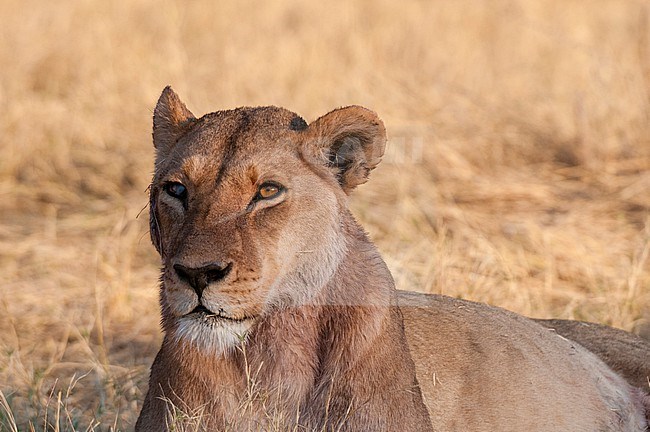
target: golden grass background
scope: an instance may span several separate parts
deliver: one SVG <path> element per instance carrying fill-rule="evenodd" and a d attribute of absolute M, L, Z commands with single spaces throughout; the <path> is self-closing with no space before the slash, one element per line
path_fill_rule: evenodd
<path fill-rule="evenodd" d="M 650 5 L 645 1 L 596 0 L 430 1 L 334 1 L 314 4 L 293 0 L 279 2 L 131 1 L 74 0 L 59 2 L 4 0 L 0 4 L 0 388 L 6 400 L 0 404 L 0 430 L 132 430 L 145 392 L 149 366 L 161 340 L 157 302 L 158 260 L 147 236 L 146 189 L 152 172 L 151 117 L 154 103 L 165 84 L 171 84 L 196 114 L 243 105 L 280 105 L 298 112 L 309 121 L 340 105 L 361 104 L 376 110 L 386 123 L 390 138 L 386 160 L 351 198 L 352 208 L 381 249 L 401 288 L 440 293 L 492 303 L 531 316 L 585 319 L 642 332 L 650 310 Z"/>

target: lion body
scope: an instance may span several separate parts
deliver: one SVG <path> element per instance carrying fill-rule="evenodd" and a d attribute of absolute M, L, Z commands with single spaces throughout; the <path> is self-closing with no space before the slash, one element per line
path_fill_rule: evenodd
<path fill-rule="evenodd" d="M 437 296 L 397 291 L 383 259 L 347 208 L 347 196 L 379 162 L 385 146 L 385 127 L 374 113 L 358 106 L 335 110 L 308 125 L 290 111 L 273 107 L 221 111 L 196 119 L 168 87 L 163 93 L 154 112 L 154 143 L 157 152 L 150 207 L 152 239 L 162 259 L 161 305 L 164 341 L 152 367 L 149 390 L 136 426 L 137 431 L 179 430 L 178 422 L 187 422 L 202 430 L 479 431 L 645 431 L 645 396 L 585 348 L 522 316 L 487 305 Z"/>
<path fill-rule="evenodd" d="M 554 333 L 529 319 L 505 310 L 487 305 L 440 296 L 400 292 L 400 304 L 403 312 L 407 338 L 416 367 L 419 385 L 436 431 L 490 431 L 499 430 L 556 431 L 560 430 L 587 431 L 644 430 L 645 422 L 643 415 L 643 396 L 593 354 L 578 344 Z"/>

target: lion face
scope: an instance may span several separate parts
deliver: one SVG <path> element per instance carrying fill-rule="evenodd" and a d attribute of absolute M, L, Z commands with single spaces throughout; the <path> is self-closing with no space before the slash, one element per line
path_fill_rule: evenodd
<path fill-rule="evenodd" d="M 345 193 L 364 181 L 383 153 L 385 138 L 383 126 L 373 113 L 360 107 L 351 107 L 335 111 L 308 125 L 297 115 L 281 108 L 243 108 L 212 113 L 197 120 L 168 87 L 161 96 L 154 114 L 154 143 L 157 151 L 155 172 L 150 191 L 151 199 L 150 215 L 152 239 L 162 258 L 161 306 L 165 330 L 178 338 L 220 355 L 237 346 L 254 327 L 279 308 L 311 304 L 322 301 L 323 291 L 346 253 L 341 216 L 345 209 Z"/>

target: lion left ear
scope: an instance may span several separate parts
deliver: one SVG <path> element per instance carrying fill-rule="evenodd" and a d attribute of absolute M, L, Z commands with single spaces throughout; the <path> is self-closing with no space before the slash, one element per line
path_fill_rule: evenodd
<path fill-rule="evenodd" d="M 188 126 L 195 118 L 171 87 L 167 86 L 162 92 L 154 109 L 153 124 L 153 142 L 158 154 L 166 154 L 171 149 L 178 139 L 186 130 Z"/>
<path fill-rule="evenodd" d="M 366 182 L 369 176 L 370 171 L 378 165 L 384 153 L 386 141 L 386 131 L 383 123 L 376 113 L 360 106 L 350 106 L 334 110 L 319 118 L 310 124 L 306 131 L 309 137 L 306 143 L 311 157 L 315 157 L 320 163 L 324 163 L 332 172 L 345 192 L 349 194 L 355 187 Z"/>

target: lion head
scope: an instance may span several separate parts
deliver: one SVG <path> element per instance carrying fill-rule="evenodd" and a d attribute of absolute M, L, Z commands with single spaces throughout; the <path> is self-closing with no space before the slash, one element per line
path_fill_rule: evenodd
<path fill-rule="evenodd" d="M 163 92 L 155 108 L 153 137 L 156 150 L 155 172 L 150 189 L 150 215 L 151 237 L 162 259 L 161 296 L 163 327 L 168 334 L 220 356 L 236 347 L 256 325 L 280 308 L 327 301 L 324 290 L 346 253 L 346 196 L 356 186 L 366 181 L 369 173 L 379 162 L 384 150 L 386 138 L 383 123 L 372 111 L 356 106 L 337 109 L 308 124 L 297 114 L 278 107 L 246 108 L 215 112 L 196 119 L 169 86 Z"/>

